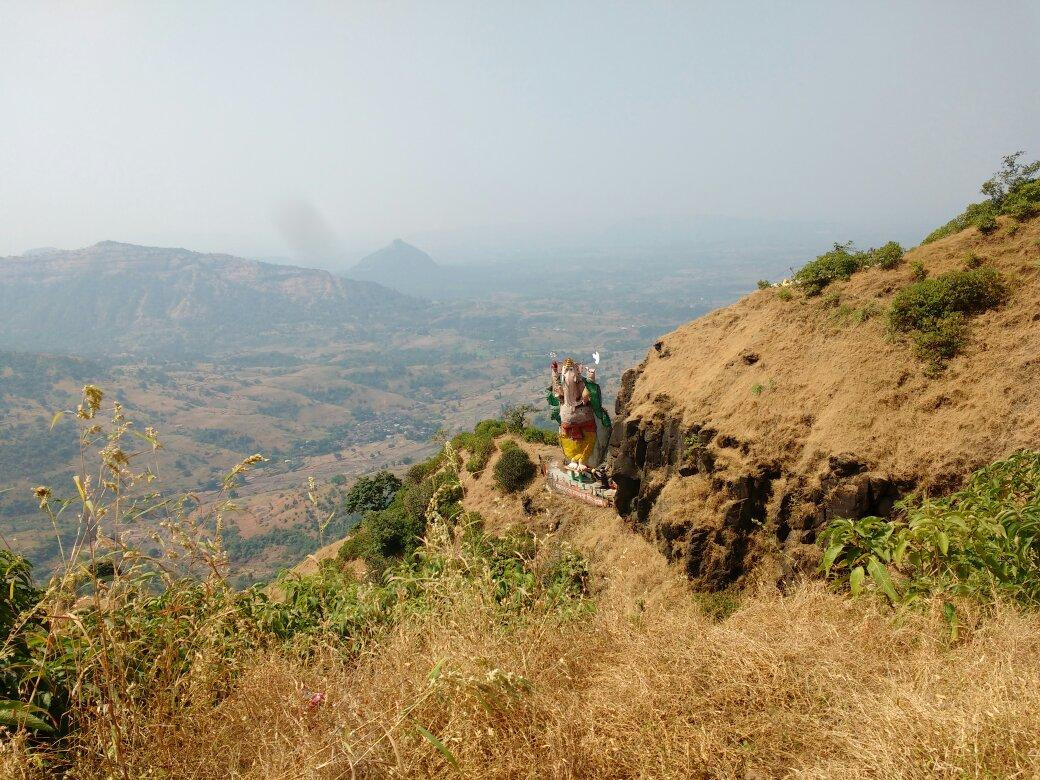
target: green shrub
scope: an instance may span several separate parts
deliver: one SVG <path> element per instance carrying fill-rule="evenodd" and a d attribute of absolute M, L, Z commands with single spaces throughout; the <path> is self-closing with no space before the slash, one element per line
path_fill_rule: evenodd
<path fill-rule="evenodd" d="M 1031 606 L 1040 605 L 1040 451 L 1024 451 L 975 472 L 965 487 L 948 497 L 898 505 L 899 516 L 893 522 L 874 516 L 858 520 L 840 519 L 830 522 L 820 537 L 824 548 L 823 568 L 829 575 L 842 577 L 857 594 L 868 580 L 893 603 L 910 603 L 935 595 L 969 597 L 985 601 L 1001 596 Z"/>
<path fill-rule="evenodd" d="M 1040 162 L 1023 165 L 1018 162 L 1024 151 L 1003 157 L 1001 170 L 983 184 L 980 191 L 989 197 L 985 201 L 969 204 L 963 213 L 928 235 L 922 243 L 929 243 L 974 226 L 985 234 L 997 228 L 996 216 L 1009 215 L 1017 219 L 1026 219 L 1040 212 L 1040 181 L 1034 177 L 1040 170 Z"/>
<path fill-rule="evenodd" d="M 421 542 L 426 526 L 426 511 L 437 484 L 436 476 L 428 475 L 420 483 L 407 483 L 396 492 L 391 503 L 382 510 L 367 512 L 352 533 L 340 547 L 337 554 L 341 560 L 361 559 L 376 577 L 383 572 L 392 561 L 410 556 Z"/>
<path fill-rule="evenodd" d="M 406 474 L 404 482 L 412 485 L 420 483 L 428 476 L 434 473 L 443 465 L 444 459 L 444 451 L 442 450 L 435 455 L 410 467 Z"/>
<path fill-rule="evenodd" d="M 894 241 L 890 241 L 879 248 L 869 250 L 867 265 L 880 267 L 884 269 L 891 269 L 896 267 L 902 262 L 905 252 L 902 246 Z"/>
<path fill-rule="evenodd" d="M 558 432 L 531 427 L 527 427 L 520 432 L 521 438 L 525 441 L 531 443 L 551 445 L 555 446 L 559 444 Z"/>
<path fill-rule="evenodd" d="M 503 443 L 501 456 L 494 469 L 494 474 L 497 484 L 507 492 L 512 493 L 523 489 L 533 478 L 536 472 L 536 466 L 527 454 L 512 441 Z"/>
<path fill-rule="evenodd" d="M 457 452 L 468 451 L 470 455 L 466 462 L 465 468 L 470 473 L 479 475 L 487 465 L 496 448 L 494 440 L 490 431 L 496 430 L 496 426 L 489 426 L 482 423 L 477 426 L 480 432 L 468 433 L 460 433 L 452 439 L 452 445 Z"/>
<path fill-rule="evenodd" d="M 1036 215 L 1040 210 L 1040 180 L 1033 180 L 1018 185 L 1005 199 L 1002 204 L 1003 213 L 1007 214 L 1019 220 L 1024 220 Z"/>
<path fill-rule="evenodd" d="M 483 437 L 494 438 L 507 432 L 506 424 L 503 420 L 487 419 L 478 423 L 474 429 L 474 434 L 479 437 Z"/>
<path fill-rule="evenodd" d="M 757 289 L 762 290 L 771 289 L 773 285 L 769 281 L 764 279 L 760 279 L 757 283 Z"/>
<path fill-rule="evenodd" d="M 911 269 L 914 280 L 920 282 L 927 278 L 927 272 L 923 264 L 920 260 L 914 260 L 911 264 Z"/>
<path fill-rule="evenodd" d="M 529 404 L 521 404 L 507 408 L 503 414 L 503 421 L 508 432 L 513 433 L 519 433 L 526 427 L 528 416 L 538 410 Z"/>
<path fill-rule="evenodd" d="M 793 297 L 792 290 L 788 287 L 782 287 L 777 290 L 777 299 L 784 301 L 790 301 Z"/>
<path fill-rule="evenodd" d="M 967 269 L 972 269 L 980 267 L 982 264 L 982 259 L 973 251 L 968 251 L 965 257 L 964 266 Z"/>
<path fill-rule="evenodd" d="M 914 331 L 911 336 L 916 357 L 928 362 L 931 370 L 936 372 L 941 370 L 947 361 L 960 352 L 967 342 L 967 324 L 962 314 L 952 314 L 935 321 L 927 329 Z"/>
<path fill-rule="evenodd" d="M 996 307 L 1007 298 L 1007 287 L 1001 275 L 993 268 L 980 268 L 952 271 L 931 279 L 925 279 L 900 290 L 894 298 L 889 313 L 889 324 L 893 331 L 910 334 L 917 355 L 930 363 L 932 370 L 938 370 L 962 349 L 967 337 L 966 316 L 980 313 Z"/>
<path fill-rule="evenodd" d="M 801 285 L 809 296 L 819 295 L 825 287 L 834 281 L 849 279 L 853 273 L 861 268 L 864 259 L 862 253 L 855 250 L 851 241 L 844 244 L 835 243 L 832 250 L 819 256 L 802 267 L 793 277 L 794 281 Z"/>
<path fill-rule="evenodd" d="M 851 241 L 844 244 L 835 243 L 832 250 L 818 257 L 801 268 L 793 277 L 794 281 L 801 285 L 809 296 L 819 295 L 831 282 L 849 279 L 856 271 L 876 266 L 887 269 L 893 268 L 901 262 L 904 254 L 903 248 L 896 241 L 890 241 L 878 248 L 871 248 L 864 251 L 856 250 Z"/>
<path fill-rule="evenodd" d="M 990 267 L 951 271 L 934 278 L 921 281 L 900 290 L 894 297 L 889 321 L 896 330 L 905 332 L 926 327 L 929 323 L 955 313 L 968 315 L 981 313 L 997 306 L 1006 299 L 1007 289 L 1004 280 L 996 270 Z"/>
<path fill-rule="evenodd" d="M 389 506 L 397 492 L 402 486 L 401 480 L 387 470 L 382 470 L 374 475 L 360 477 L 350 489 L 344 502 L 344 510 L 349 514 L 383 510 Z"/>

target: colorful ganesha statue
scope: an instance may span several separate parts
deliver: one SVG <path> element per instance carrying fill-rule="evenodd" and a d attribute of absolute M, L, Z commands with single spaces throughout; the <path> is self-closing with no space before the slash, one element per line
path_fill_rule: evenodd
<path fill-rule="evenodd" d="M 578 364 L 568 357 L 561 366 L 554 360 L 551 365 L 552 373 L 552 385 L 549 389 L 547 399 L 552 409 L 552 418 L 560 423 L 559 437 L 570 469 L 579 472 L 597 468 L 603 461 L 610 435 L 611 420 L 602 403 L 600 386 L 596 383 L 596 369 Z"/>

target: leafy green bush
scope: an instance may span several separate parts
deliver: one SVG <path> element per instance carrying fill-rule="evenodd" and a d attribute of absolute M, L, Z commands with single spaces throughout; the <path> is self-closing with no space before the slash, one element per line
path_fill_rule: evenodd
<path fill-rule="evenodd" d="M 467 470 L 471 472 L 478 472 L 483 470 L 492 455 L 497 450 L 494 439 L 489 436 L 475 436 L 471 443 L 470 449 L 472 456 L 466 465 Z"/>
<path fill-rule="evenodd" d="M 793 277 L 794 281 L 801 285 L 809 296 L 816 296 L 833 281 L 850 279 L 853 273 L 861 268 L 863 261 L 862 254 L 854 249 L 852 241 L 845 244 L 835 243 L 832 250 L 819 256 L 802 267 Z"/>
<path fill-rule="evenodd" d="M 911 334 L 918 355 L 938 368 L 961 349 L 966 339 L 966 316 L 981 313 L 997 306 L 1005 300 L 1008 293 L 1006 284 L 996 269 L 980 267 L 972 269 L 951 271 L 934 278 L 921 280 L 899 291 L 894 298 L 889 313 L 889 324 L 893 331 Z"/>
<path fill-rule="evenodd" d="M 1023 166 L 1018 159 L 1025 153 L 1021 151 L 1003 157 L 1002 168 L 981 186 L 980 191 L 989 198 L 985 201 L 969 204 L 963 213 L 929 234 L 922 243 L 929 243 L 974 226 L 984 233 L 992 232 L 997 226 L 996 217 L 1009 214 L 1017 219 L 1025 219 L 1040 212 L 1040 180 L 1035 178 L 1040 169 L 1040 160 Z"/>
<path fill-rule="evenodd" d="M 503 414 L 503 419 L 507 431 L 511 433 L 520 433 L 527 425 L 527 420 L 530 415 L 538 410 L 529 404 L 521 404 L 512 406 L 506 409 Z"/>
<path fill-rule="evenodd" d="M 487 419 L 478 423 L 474 429 L 474 436 L 483 437 L 494 438 L 507 432 L 506 424 L 503 420 Z"/>
<path fill-rule="evenodd" d="M 849 279 L 856 271 L 875 266 L 887 269 L 894 268 L 902 261 L 904 250 L 897 242 L 891 241 L 878 248 L 872 248 L 864 251 L 856 250 L 851 241 L 844 244 L 835 243 L 832 250 L 819 256 L 802 267 L 793 277 L 794 281 L 803 287 L 809 296 L 819 295 L 831 282 Z"/>
<path fill-rule="evenodd" d="M 1035 216 L 1040 210 L 1040 180 L 1034 180 L 1018 185 L 1005 199 L 1002 204 L 1003 213 L 1007 214 L 1017 219 L 1022 220 Z"/>
<path fill-rule="evenodd" d="M 871 266 L 875 265 L 884 269 L 891 269 L 896 267 L 902 262 L 905 252 L 902 246 L 894 241 L 890 241 L 878 248 L 870 250 L 867 264 Z"/>
<path fill-rule="evenodd" d="M 430 475 L 436 472 L 443 465 L 445 454 L 443 449 L 434 456 L 411 466 L 406 473 L 404 483 L 414 485 L 420 483 Z"/>
<path fill-rule="evenodd" d="M 495 481 L 507 492 L 516 492 L 523 489 L 533 478 L 536 472 L 536 466 L 526 452 L 510 441 L 510 446 L 502 446 L 502 454 L 494 469 Z"/>
<path fill-rule="evenodd" d="M 824 549 L 823 568 L 828 574 L 845 579 L 854 594 L 860 592 L 868 580 L 893 603 L 911 603 L 934 595 L 969 597 L 985 601 L 1000 596 L 1031 606 L 1040 605 L 1040 451 L 1024 451 L 975 472 L 965 487 L 946 498 L 924 500 L 915 505 L 899 504 L 900 517 L 892 521 L 870 516 L 859 520 L 841 519 L 832 521 L 820 536 Z"/>
<path fill-rule="evenodd" d="M 46 712 L 35 709 L 47 701 L 31 704 L 18 700 L 23 679 L 31 669 L 32 659 L 28 638 L 35 633 L 40 621 L 31 614 L 43 594 L 33 583 L 30 561 L 6 549 L 0 548 L 0 647 L 4 649 L 0 659 L 0 726 L 14 727 L 25 725 L 41 730 L 50 730 L 49 724 L 41 717 Z"/>
<path fill-rule="evenodd" d="M 480 474 L 486 467 L 496 448 L 493 436 L 501 434 L 492 433 L 500 426 L 489 424 L 499 422 L 488 420 L 479 424 L 473 433 L 465 432 L 456 435 L 450 443 L 456 452 L 468 451 L 470 455 L 465 466 L 467 471 L 474 474 Z"/>
<path fill-rule="evenodd" d="M 520 432 L 521 438 L 525 441 L 530 443 L 543 444 L 554 446 L 559 444 L 558 432 L 531 427 L 527 427 Z"/>
<path fill-rule="evenodd" d="M 793 298 L 793 294 L 790 287 L 782 287 L 777 290 L 777 299 L 784 301 L 788 301 Z"/>
<path fill-rule="evenodd" d="M 757 283 L 757 289 L 764 290 L 771 289 L 773 285 L 769 281 L 764 279 L 760 279 Z"/>
<path fill-rule="evenodd" d="M 379 511 L 387 508 L 402 485 L 401 480 L 386 470 L 382 470 L 374 475 L 360 477 L 351 488 L 344 502 L 344 510 L 349 514 L 371 511 Z"/>

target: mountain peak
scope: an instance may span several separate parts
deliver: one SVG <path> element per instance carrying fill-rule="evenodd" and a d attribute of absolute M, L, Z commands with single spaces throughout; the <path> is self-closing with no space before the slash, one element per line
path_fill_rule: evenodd
<path fill-rule="evenodd" d="M 431 285 L 436 285 L 442 274 L 442 269 L 427 253 L 397 237 L 383 248 L 365 257 L 348 271 L 348 276 L 355 279 L 376 282 L 408 294 L 423 294 Z"/>

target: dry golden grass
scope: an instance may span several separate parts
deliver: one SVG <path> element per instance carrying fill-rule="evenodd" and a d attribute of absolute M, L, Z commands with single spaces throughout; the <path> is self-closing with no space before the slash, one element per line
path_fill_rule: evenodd
<path fill-rule="evenodd" d="M 713 623 L 653 549 L 608 515 L 583 508 L 566 514 L 559 531 L 585 550 L 599 579 L 595 613 L 564 617 L 549 613 L 503 625 L 481 591 L 461 579 L 446 579 L 443 605 L 407 620 L 366 656 L 347 662 L 326 654 L 304 663 L 276 655 L 258 659 L 231 696 L 216 708 L 189 705 L 177 719 L 160 721 L 143 711 L 133 725 L 134 745 L 120 764 L 86 752 L 73 773 L 76 778 L 122 777 L 235 778 L 465 777 L 470 778 L 832 778 L 1034 777 L 1040 770 L 1040 619 L 1007 607 L 967 617 L 959 639 L 953 643 L 940 613 L 895 616 L 865 600 L 849 600 L 811 582 L 787 595 L 767 591 L 749 596 L 731 618 Z M 0 760 L 3 777 L 33 777 L 16 742 Z M 458 763 L 459 770 L 418 730 L 421 725 L 439 738 Z M 328 699 L 312 710 L 305 703 L 311 691 L 323 691 Z M 430 672 L 443 661 L 439 677 L 431 682 Z"/>

